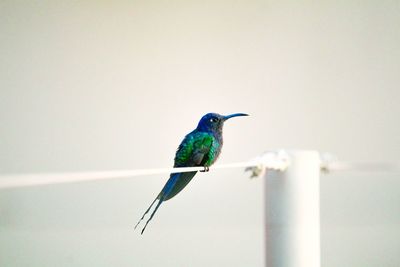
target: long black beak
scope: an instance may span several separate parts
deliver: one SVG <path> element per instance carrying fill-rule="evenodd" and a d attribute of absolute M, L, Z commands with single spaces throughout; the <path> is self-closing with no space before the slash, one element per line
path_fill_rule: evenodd
<path fill-rule="evenodd" d="M 231 118 L 241 116 L 249 116 L 248 114 L 240 113 L 237 113 L 229 115 L 223 117 L 223 118 L 225 121 Z"/>

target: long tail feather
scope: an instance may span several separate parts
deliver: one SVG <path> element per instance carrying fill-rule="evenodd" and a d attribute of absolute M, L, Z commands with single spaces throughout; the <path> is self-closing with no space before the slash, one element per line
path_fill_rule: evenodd
<path fill-rule="evenodd" d="M 145 215 L 149 212 L 151 208 L 154 204 L 158 198 L 158 197 L 155 199 L 154 200 L 149 207 L 145 212 L 143 215 L 137 223 L 134 228 L 135 229 L 136 229 L 140 222 L 144 219 Z"/>
<path fill-rule="evenodd" d="M 141 232 L 142 235 L 145 230 L 148 224 L 152 219 L 158 209 L 164 200 L 163 196 L 162 198 L 160 198 L 158 203 L 157 203 L 156 207 L 152 213 L 150 217 L 147 221 Z"/>
<path fill-rule="evenodd" d="M 162 202 L 170 198 L 169 196 L 173 190 L 175 186 L 179 180 L 181 173 L 173 173 L 175 174 L 171 174 L 169 179 L 159 194 L 146 211 L 135 226 L 134 229 L 138 228 L 137 227 L 151 209 L 155 202 L 158 200 L 156 207 L 153 212 L 152 212 L 150 217 L 147 221 L 144 227 L 141 232 L 142 235 L 147 226 L 150 221 L 151 221 Z M 186 184 L 175 192 L 172 194 L 174 195 L 180 191 L 187 183 Z M 188 182 L 189 182 L 191 178 L 187 181 Z"/>

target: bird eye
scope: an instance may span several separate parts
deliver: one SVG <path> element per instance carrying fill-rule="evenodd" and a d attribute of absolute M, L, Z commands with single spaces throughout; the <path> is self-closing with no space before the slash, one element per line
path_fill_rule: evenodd
<path fill-rule="evenodd" d="M 208 121 L 213 122 L 217 122 L 219 120 L 216 118 L 212 118 Z"/>

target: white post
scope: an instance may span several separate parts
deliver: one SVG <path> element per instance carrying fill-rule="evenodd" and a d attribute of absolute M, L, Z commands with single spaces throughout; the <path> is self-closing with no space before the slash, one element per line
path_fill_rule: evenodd
<path fill-rule="evenodd" d="M 266 259 L 267 267 L 320 267 L 320 222 L 319 185 L 320 163 L 319 153 L 315 151 L 288 151 L 289 161 L 288 168 L 283 172 L 271 170 L 267 171 L 265 182 L 266 194 Z"/>

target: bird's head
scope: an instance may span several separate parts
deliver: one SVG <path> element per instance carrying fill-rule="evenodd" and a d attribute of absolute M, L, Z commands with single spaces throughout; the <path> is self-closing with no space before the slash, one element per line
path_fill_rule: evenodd
<path fill-rule="evenodd" d="M 237 113 L 229 115 L 224 116 L 216 113 L 208 113 L 202 117 L 197 127 L 197 130 L 204 132 L 221 132 L 225 121 L 231 118 L 241 116 L 248 116 L 248 114 L 241 113 Z"/>

